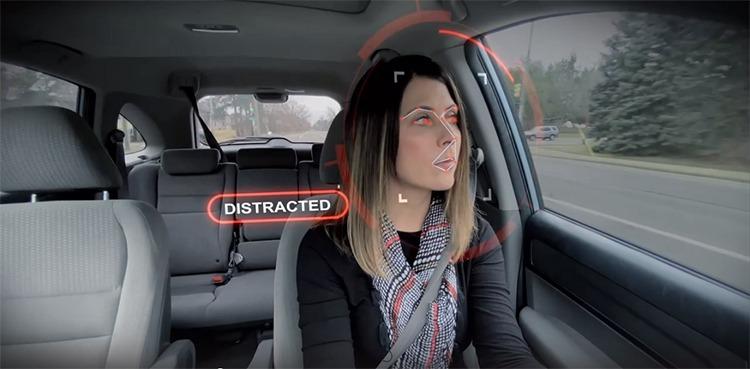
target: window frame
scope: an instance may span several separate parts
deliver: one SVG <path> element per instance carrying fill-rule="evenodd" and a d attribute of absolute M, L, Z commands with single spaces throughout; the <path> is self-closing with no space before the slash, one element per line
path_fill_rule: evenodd
<path fill-rule="evenodd" d="M 476 46 L 469 42 L 466 45 L 466 55 L 469 66 L 476 78 L 499 138 L 511 172 L 511 177 L 521 213 L 524 222 L 534 212 L 544 209 L 544 205 L 536 174 L 526 141 L 526 137 L 518 126 L 516 113 L 512 106 L 511 101 L 500 80 L 497 69 L 492 67 L 494 62 L 484 48 Z M 481 44 L 487 47 L 487 43 L 483 35 L 475 37 Z M 483 72 L 487 77 L 487 84 L 480 76 Z"/>

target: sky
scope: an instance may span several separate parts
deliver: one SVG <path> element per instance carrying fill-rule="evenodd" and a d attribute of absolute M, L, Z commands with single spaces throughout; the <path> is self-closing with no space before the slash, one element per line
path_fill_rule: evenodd
<path fill-rule="evenodd" d="M 531 41 L 530 55 L 531 59 L 540 61 L 546 66 L 567 57 L 572 53 L 576 54 L 579 67 L 592 67 L 598 64 L 602 53 L 607 51 L 604 41 L 617 32 L 613 22 L 620 17 L 622 13 L 596 13 L 560 16 L 552 18 L 548 18 L 516 26 L 490 34 L 487 38 L 490 46 L 500 58 L 510 67 L 517 64 L 526 54 L 529 48 L 529 37 L 533 22 L 533 33 Z"/>

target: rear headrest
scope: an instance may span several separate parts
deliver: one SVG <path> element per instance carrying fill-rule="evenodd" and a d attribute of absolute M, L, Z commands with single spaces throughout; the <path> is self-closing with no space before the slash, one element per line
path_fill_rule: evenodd
<path fill-rule="evenodd" d="M 316 143 L 312 145 L 312 160 L 315 166 L 317 166 L 320 164 L 321 154 L 324 144 L 322 143 Z"/>
<path fill-rule="evenodd" d="M 85 121 L 77 114 L 65 108 L 49 106 L 34 106 L 32 107 L 18 107 L 3 109 L 0 116 L 0 191 L 8 193 L 39 193 L 75 190 L 108 190 L 120 188 L 122 180 L 116 166 Z"/>
<path fill-rule="evenodd" d="M 240 170 L 247 169 L 263 169 L 267 168 L 280 169 L 295 169 L 297 165 L 297 157 L 294 149 L 288 148 L 249 148 L 238 150 L 236 157 L 237 164 Z"/>
<path fill-rule="evenodd" d="M 169 149 L 162 152 L 161 163 L 162 169 L 167 173 L 171 175 L 207 174 L 216 171 L 219 165 L 220 159 L 220 154 L 218 150 L 214 149 Z"/>
<path fill-rule="evenodd" d="M 339 171 L 339 162 L 338 164 L 336 149 L 338 145 L 343 145 L 344 129 L 344 110 L 341 110 L 333 120 L 327 134 L 325 142 L 320 155 L 320 177 L 323 182 L 329 184 L 341 184 L 341 177 Z"/>

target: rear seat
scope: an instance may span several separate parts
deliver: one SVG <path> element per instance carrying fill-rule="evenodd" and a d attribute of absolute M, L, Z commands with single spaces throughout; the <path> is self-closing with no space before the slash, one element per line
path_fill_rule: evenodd
<path fill-rule="evenodd" d="M 161 164 L 144 164 L 134 167 L 130 174 L 131 196 L 152 204 L 163 216 L 169 232 L 170 242 L 170 255 L 172 322 L 173 328 L 190 328 L 209 327 L 241 323 L 267 321 L 272 319 L 273 299 L 273 271 L 245 272 L 238 273 L 225 285 L 217 286 L 212 283 L 212 276 L 226 272 L 230 250 L 233 244 L 233 227 L 229 225 L 218 225 L 208 218 L 205 211 L 206 202 L 215 194 L 236 192 L 237 165 L 229 163 L 219 163 L 219 152 L 213 149 L 180 149 L 164 151 Z M 217 208 L 222 205 L 217 201 Z"/>
<path fill-rule="evenodd" d="M 325 183 L 320 179 L 319 169 L 323 144 L 312 144 L 312 161 L 300 161 L 298 167 L 298 178 L 299 190 L 303 193 L 299 194 L 301 198 L 309 197 L 315 195 L 305 194 L 302 192 L 312 190 L 336 189 L 338 186 Z"/>
<path fill-rule="evenodd" d="M 299 191 L 296 152 L 290 148 L 253 148 L 251 149 L 240 149 L 237 153 L 236 161 L 239 168 L 237 187 L 240 193 L 254 192 Z M 242 240 L 237 249 L 243 257 L 243 261 L 239 265 L 240 270 L 273 270 L 275 267 L 278 244 L 285 223 L 279 221 L 278 223 L 242 224 L 241 231 Z M 282 197 L 265 197 L 266 200 L 297 200 L 298 196 L 284 196 Z M 272 292 L 272 284 L 266 287 Z"/>

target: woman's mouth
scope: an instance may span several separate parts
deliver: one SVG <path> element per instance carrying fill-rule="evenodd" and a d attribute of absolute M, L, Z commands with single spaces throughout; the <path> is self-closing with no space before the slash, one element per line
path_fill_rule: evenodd
<path fill-rule="evenodd" d="M 455 159 L 451 158 L 446 158 L 438 161 L 433 162 L 433 165 L 439 169 L 445 172 L 446 172 L 453 168 L 454 167 L 456 163 Z"/>

